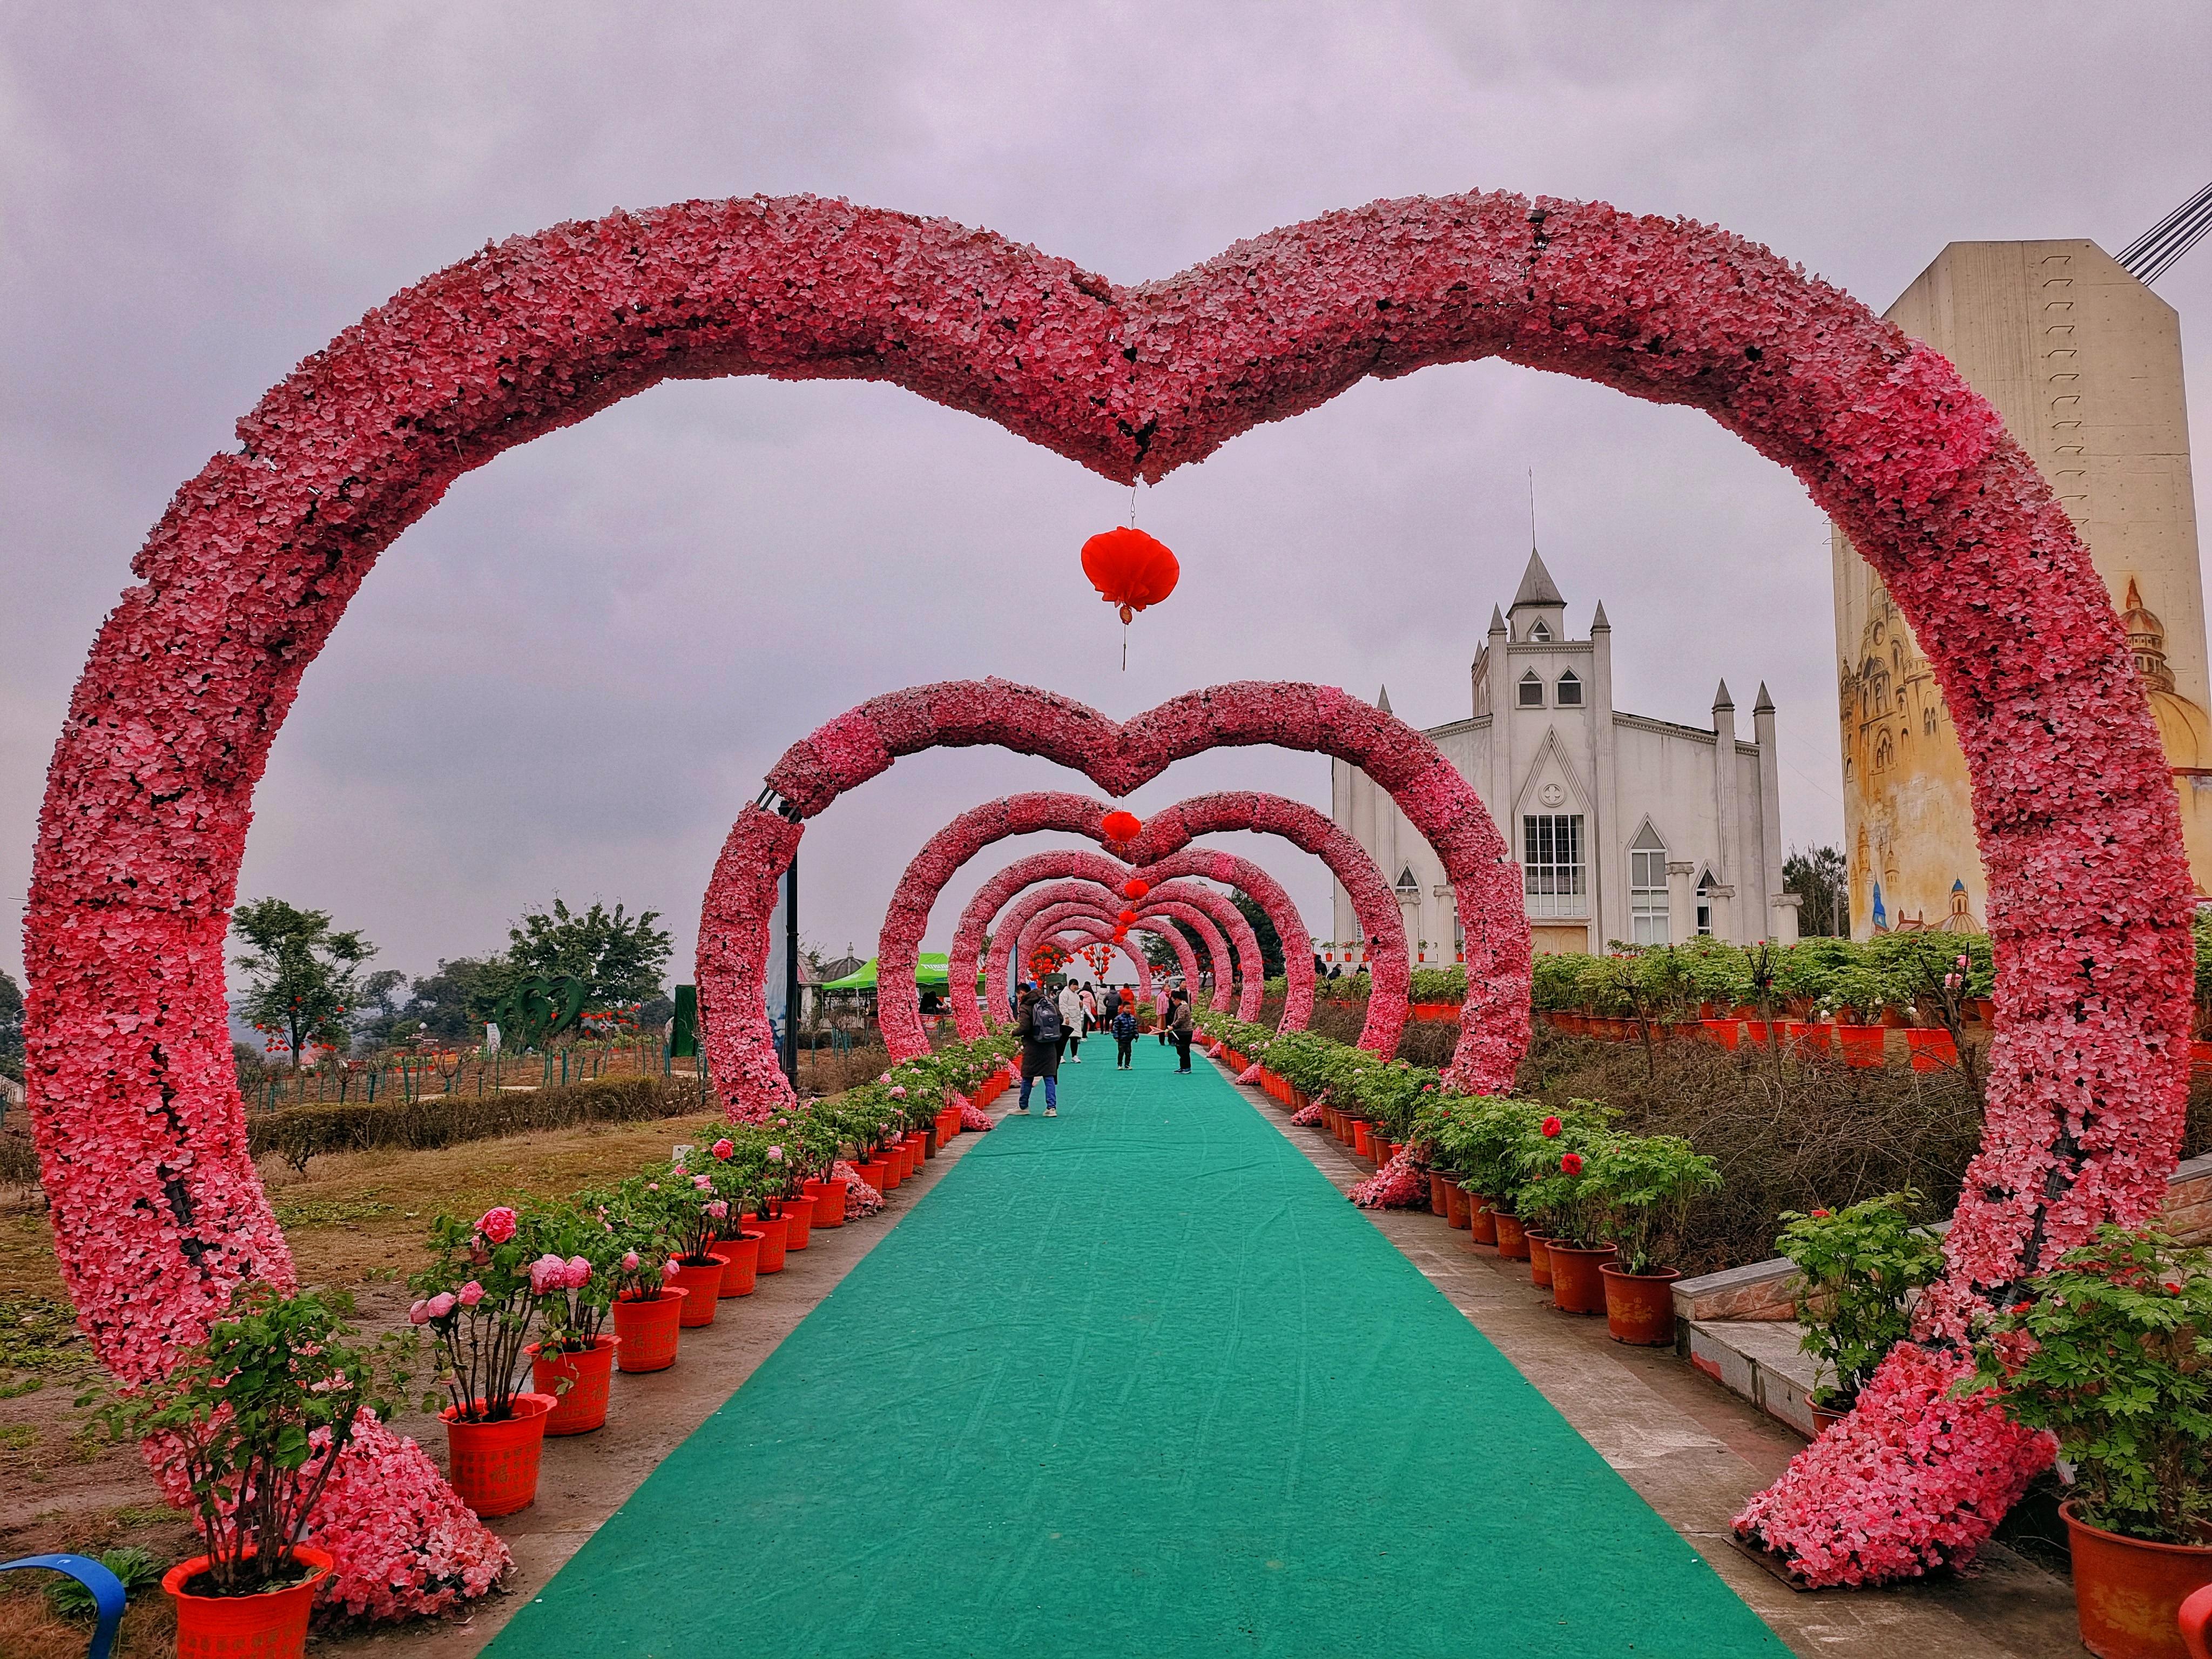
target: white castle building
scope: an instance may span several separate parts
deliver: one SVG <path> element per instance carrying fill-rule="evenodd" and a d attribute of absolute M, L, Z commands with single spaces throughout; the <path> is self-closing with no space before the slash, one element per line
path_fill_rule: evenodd
<path fill-rule="evenodd" d="M 1472 715 L 1425 732 L 1476 789 L 1522 868 L 1527 907 L 1537 951 L 1601 951 L 1610 940 L 1662 945 L 1702 934 L 1739 943 L 1796 940 L 1798 897 L 1784 891 L 1774 708 L 1762 684 L 1752 713 L 1753 742 L 1737 739 L 1735 709 L 1724 680 L 1717 693 L 1710 731 L 1619 711 L 1613 707 L 1610 628 L 1600 604 L 1584 640 L 1569 636 L 1565 601 L 1533 550 L 1519 592 L 1505 612 L 1493 611 L 1486 641 L 1472 664 Z M 1332 817 L 1375 857 L 1397 892 L 1416 966 L 1446 967 L 1461 959 L 1462 934 L 1440 861 L 1384 792 L 1354 766 L 1332 760 Z M 1341 886 L 1335 890 L 1333 939 L 1316 945 L 1327 964 L 1352 969 L 1364 957 L 1358 921 Z"/>

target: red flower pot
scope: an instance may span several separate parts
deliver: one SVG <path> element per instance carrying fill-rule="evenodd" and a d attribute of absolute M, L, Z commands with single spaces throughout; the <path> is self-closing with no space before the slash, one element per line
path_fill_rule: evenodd
<path fill-rule="evenodd" d="M 678 1352 L 681 1316 L 687 1297 L 681 1288 L 667 1285 L 653 1298 L 623 1297 L 614 1303 L 613 1316 L 617 1340 L 617 1364 L 624 1373 L 650 1373 L 672 1366 Z"/>
<path fill-rule="evenodd" d="M 892 1185 L 889 1166 L 882 1158 L 878 1158 L 860 1164 L 859 1169 L 864 1182 L 879 1193 L 888 1192 Z"/>
<path fill-rule="evenodd" d="M 831 1181 L 807 1181 L 803 1189 L 808 1197 L 816 1201 L 811 1224 L 816 1227 L 836 1228 L 844 1225 L 848 1183 L 840 1179 Z"/>
<path fill-rule="evenodd" d="M 1579 1315 L 1593 1315 L 1604 1311 L 1606 1305 L 1605 1282 L 1598 1270 L 1618 1255 L 1615 1246 L 1584 1247 L 1550 1241 L 1547 1249 L 1554 1305 L 1562 1311 Z"/>
<path fill-rule="evenodd" d="M 1741 1022 L 1731 1019 L 1706 1018 L 1700 1023 L 1709 1036 L 1724 1048 L 1733 1050 L 1738 1047 L 1742 1038 L 1743 1030 Z"/>
<path fill-rule="evenodd" d="M 744 1231 L 738 1238 L 720 1240 L 715 1250 L 725 1261 L 714 1294 L 719 1298 L 736 1297 L 754 1292 L 763 1236 L 756 1231 Z"/>
<path fill-rule="evenodd" d="M 1675 1340 L 1675 1321 L 1671 1287 L 1680 1273 L 1671 1268 L 1644 1274 L 1630 1274 L 1610 1261 L 1601 1266 L 1609 1335 L 1615 1340 L 1632 1346 L 1672 1346 Z"/>
<path fill-rule="evenodd" d="M 1374 1152 L 1373 1140 L 1370 1126 L 1365 1120 L 1354 1120 L 1352 1130 L 1352 1146 L 1357 1156 L 1372 1158 Z"/>
<path fill-rule="evenodd" d="M 465 1504 L 481 1518 L 516 1514 L 535 1502 L 546 1419 L 559 1401 L 549 1395 L 531 1393 L 514 1395 L 512 1416 L 501 1421 L 471 1422 L 458 1419 L 451 1405 L 439 1413 L 447 1426 L 449 1449 L 449 1482 Z"/>
<path fill-rule="evenodd" d="M 1552 1285 L 1552 1272 L 1548 1238 L 1524 1230 L 1524 1239 L 1528 1249 L 1532 1284 L 1539 1288 L 1550 1289 Z"/>
<path fill-rule="evenodd" d="M 1881 1026 L 1844 1025 L 1837 1028 L 1844 1060 L 1850 1067 L 1878 1068 L 1883 1064 L 1886 1030 Z"/>
<path fill-rule="evenodd" d="M 778 1273 L 784 1269 L 788 1224 L 781 1215 L 772 1219 L 750 1213 L 742 1217 L 740 1224 L 745 1230 L 757 1231 L 760 1236 L 757 1272 L 763 1275 Z"/>
<path fill-rule="evenodd" d="M 1428 1174 L 1429 1203 L 1432 1213 L 1448 1216 L 1449 1206 L 1448 1193 L 1454 1184 L 1443 1172 L 1431 1170 Z"/>
<path fill-rule="evenodd" d="M 815 1206 L 811 1199 L 802 1197 L 786 1197 L 780 1206 L 788 1224 L 786 1249 L 790 1251 L 799 1251 L 809 1248 L 812 1218 Z"/>
<path fill-rule="evenodd" d="M 544 1432 L 549 1436 L 566 1436 L 592 1431 L 603 1426 L 607 1418 L 610 1384 L 618 1337 L 604 1334 L 593 1339 L 592 1346 L 582 1351 L 546 1352 L 539 1344 L 529 1344 L 525 1351 L 532 1358 L 532 1391 L 553 1397 L 558 1401 L 545 1420 Z"/>
<path fill-rule="evenodd" d="M 202 1554 L 179 1563 L 164 1575 L 161 1587 L 175 1602 L 177 1659 L 301 1659 L 315 1594 L 333 1570 L 332 1557 L 322 1551 L 302 1545 L 294 1547 L 294 1560 L 308 1571 L 298 1583 L 252 1595 L 211 1596 L 190 1594 L 184 1586 L 210 1567 L 210 1558 Z"/>
<path fill-rule="evenodd" d="M 1443 1188 L 1443 1205 L 1442 1212 L 1445 1215 L 1449 1227 L 1465 1230 L 1469 1224 L 1469 1206 L 1467 1193 L 1454 1181 L 1445 1178 Z"/>
<path fill-rule="evenodd" d="M 681 1307 L 680 1324 L 686 1328 L 712 1324 L 727 1258 L 710 1251 L 708 1261 L 701 1265 L 681 1261 L 676 1271 L 667 1275 L 665 1281 L 687 1292 Z"/>
<path fill-rule="evenodd" d="M 1502 1257 L 1504 1254 L 1502 1247 L 1501 1219 L 1484 1195 L 1469 1192 L 1468 1195 L 1469 1215 L 1470 1244 L 1500 1246 Z"/>
<path fill-rule="evenodd" d="M 1525 1231 L 1517 1217 L 1492 1210 L 1486 1212 L 1493 1217 L 1497 1246 L 1501 1259 L 1510 1261 L 1528 1260 L 1529 1248 Z"/>
<path fill-rule="evenodd" d="M 1912 1028 L 1905 1032 L 1912 1069 L 1917 1072 L 1930 1073 L 1948 1069 L 1956 1066 L 1959 1060 L 1956 1046 L 1949 1032 L 1944 1030 Z"/>
<path fill-rule="evenodd" d="M 2079 1626 L 2084 1646 L 2101 1659 L 2188 1659 L 2179 1622 L 2181 1602 L 2197 1589 L 2212 1582 L 2212 1547 L 2173 1545 L 2135 1540 L 2089 1526 L 2077 1518 L 2075 1502 L 2068 1501 L 2059 1510 L 2068 1527 Z"/>

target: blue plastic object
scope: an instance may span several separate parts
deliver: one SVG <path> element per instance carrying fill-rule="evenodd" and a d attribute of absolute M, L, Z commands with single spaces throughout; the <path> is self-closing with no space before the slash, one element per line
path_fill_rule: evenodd
<path fill-rule="evenodd" d="M 126 1592 L 121 1581 L 99 1561 L 70 1553 L 26 1557 L 0 1564 L 0 1572 L 25 1568 L 40 1568 L 59 1571 L 76 1579 L 94 1598 L 97 1619 L 87 1659 L 110 1659 L 112 1645 L 126 1602 Z"/>

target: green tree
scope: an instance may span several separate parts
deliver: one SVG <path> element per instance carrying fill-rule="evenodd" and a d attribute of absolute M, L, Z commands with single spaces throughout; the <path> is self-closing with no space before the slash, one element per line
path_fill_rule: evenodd
<path fill-rule="evenodd" d="M 1817 846 L 1808 850 L 1790 849 L 1784 864 L 1784 891 L 1800 896 L 1799 931 L 1805 937 L 1838 937 L 1849 934 L 1850 907 L 1847 867 L 1841 850 L 1831 846 Z"/>
<path fill-rule="evenodd" d="M 1232 902 L 1253 928 L 1258 940 L 1263 967 L 1263 978 L 1275 978 L 1285 975 L 1285 952 L 1281 939 L 1273 922 L 1256 900 L 1241 890 L 1232 894 Z"/>
<path fill-rule="evenodd" d="M 550 910 L 528 910 L 510 933 L 510 945 L 494 975 L 498 994 L 519 979 L 574 977 L 587 986 L 587 1007 L 642 1003 L 662 994 L 666 966 L 672 951 L 672 934 L 653 927 L 660 913 L 647 911 L 629 918 L 618 902 L 611 911 L 597 900 L 584 912 L 573 912 L 556 896 Z"/>
<path fill-rule="evenodd" d="M 502 965 L 500 957 L 441 959 L 434 974 L 412 980 L 410 999 L 403 1012 L 404 1018 L 419 1022 L 420 1029 L 441 1042 L 473 1045 L 483 1040 L 483 1026 L 499 995 Z"/>
<path fill-rule="evenodd" d="M 21 988 L 11 974 L 0 969 L 0 1073 L 19 1082 L 22 1081 L 25 1054 L 24 1004 Z"/>
<path fill-rule="evenodd" d="M 295 907 L 278 898 L 268 897 L 241 905 L 232 914 L 231 938 L 249 948 L 234 960 L 249 983 L 238 1012 L 251 1024 L 277 1038 L 288 1050 L 296 1068 L 306 1048 L 317 1043 L 345 1051 L 352 1042 L 349 1013 L 361 1005 L 362 966 L 376 951 L 358 930 L 334 930 L 329 913 Z"/>

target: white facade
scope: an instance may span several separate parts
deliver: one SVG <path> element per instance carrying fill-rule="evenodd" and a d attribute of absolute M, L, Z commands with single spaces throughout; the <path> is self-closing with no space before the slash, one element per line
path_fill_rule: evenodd
<path fill-rule="evenodd" d="M 1753 742 L 1740 742 L 1725 681 L 1718 689 L 1710 731 L 1617 711 L 1613 703 L 1610 628 L 1600 605 L 1585 640 L 1569 637 L 1565 600 L 1534 552 L 1510 610 L 1493 612 L 1487 636 L 1472 666 L 1472 716 L 1425 732 L 1482 798 L 1522 869 L 1536 951 L 1601 951 L 1609 941 L 1668 944 L 1703 933 L 1735 942 L 1796 940 L 1796 896 L 1784 893 L 1774 708 L 1762 684 L 1753 713 Z M 1415 967 L 1446 967 L 1461 959 L 1454 897 L 1437 856 L 1384 792 L 1356 768 L 1332 760 L 1332 817 L 1370 853 L 1397 890 Z M 1335 890 L 1333 939 L 1316 945 L 1328 965 L 1356 965 L 1363 957 L 1358 921 L 1341 886 Z"/>

